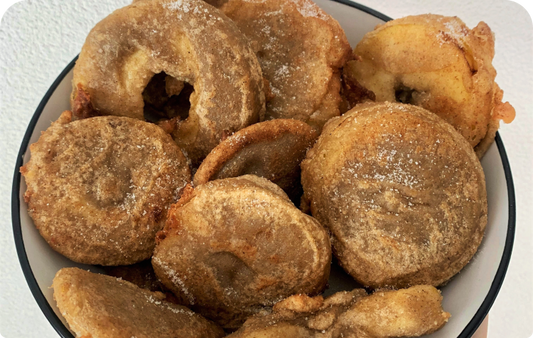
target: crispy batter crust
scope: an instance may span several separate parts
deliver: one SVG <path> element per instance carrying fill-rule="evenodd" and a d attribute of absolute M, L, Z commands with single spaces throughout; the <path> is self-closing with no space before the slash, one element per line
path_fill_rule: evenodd
<path fill-rule="evenodd" d="M 155 244 L 155 235 L 163 226 L 169 206 L 177 200 L 182 189 L 191 178 L 186 159 L 169 135 L 155 125 L 129 118 L 110 116 L 92 118 L 71 122 L 71 113 L 67 111 L 41 135 L 38 141 L 30 146 L 31 156 L 30 161 L 20 169 L 28 186 L 25 195 L 30 215 L 41 234 L 54 250 L 77 262 L 89 264 L 112 265 L 124 265 L 131 264 L 150 258 Z"/>
<path fill-rule="evenodd" d="M 203 0 L 213 6 L 218 8 L 222 6 L 222 5 L 228 1 L 229 0 Z"/>
<path fill-rule="evenodd" d="M 475 253 L 481 242 L 487 221 L 487 196 L 483 170 L 472 148 L 453 127 L 435 115 L 420 107 L 394 103 L 370 103 L 359 105 L 346 114 L 327 123 L 321 136 L 302 163 L 302 181 L 304 196 L 314 216 L 331 231 L 334 252 L 343 268 L 363 285 L 373 287 L 403 287 L 420 284 L 441 285 L 463 268 Z"/>
<path fill-rule="evenodd" d="M 375 93 L 377 101 L 396 101 L 418 105 L 438 115 L 452 125 L 465 137 L 472 147 L 476 146 L 486 137 L 489 130 L 494 125 L 493 120 L 511 122 L 516 114 L 510 104 L 501 102 L 501 91 L 494 81 L 496 72 L 492 64 L 494 53 L 494 37 L 489 27 L 482 21 L 471 31 L 459 18 L 426 14 L 428 15 L 409 16 L 385 23 L 366 35 L 353 51 L 357 60 L 349 61 L 344 71 L 358 80 L 361 85 Z M 481 157 L 488 146 L 484 147 L 477 153 Z M 495 135 L 491 132 L 492 141 Z"/>
<path fill-rule="evenodd" d="M 320 129 L 329 118 L 340 115 L 339 107 L 341 102 L 340 93 L 340 69 L 350 57 L 350 47 L 345 34 L 337 21 L 310 0 L 272 0 L 260 1 L 230 0 L 220 8 L 224 13 L 233 20 L 248 39 L 260 62 L 264 77 L 269 81 L 271 91 L 274 96 L 267 104 L 266 119 L 287 118 L 298 119 Z"/>
<path fill-rule="evenodd" d="M 288 194 L 291 199 L 299 199 L 302 191 L 300 181 L 300 163 L 305 157 L 306 152 L 312 145 L 318 136 L 315 130 L 305 123 L 297 120 L 283 119 L 278 119 L 255 124 L 245 128 L 228 137 L 215 148 L 211 152 L 202 163 L 194 177 L 194 184 L 198 186 L 212 180 L 239 176 L 247 174 L 251 174 L 268 179 L 279 186 Z"/>
<path fill-rule="evenodd" d="M 430 286 L 415 286 L 410 288 L 396 291 L 380 291 L 368 296 L 363 289 L 356 289 L 351 292 L 339 292 L 324 300 L 320 296 L 313 298 L 303 295 L 292 296 L 277 304 L 271 313 L 266 312 L 252 317 L 246 321 L 242 328 L 227 338 L 250 338 L 254 337 L 269 338 L 283 337 L 288 338 L 376 338 L 415 337 L 431 333 L 441 328 L 447 322 L 450 314 L 442 310 L 442 296 L 438 290 Z"/>
<path fill-rule="evenodd" d="M 185 307 L 164 301 L 161 293 L 144 290 L 126 281 L 109 276 L 93 273 L 75 268 L 63 268 L 56 275 L 53 281 L 54 298 L 60 311 L 77 337 L 90 338 L 129 338 L 133 337 L 142 338 L 216 338 L 223 337 L 224 333 L 221 328 Z"/>
<path fill-rule="evenodd" d="M 326 231 L 316 220 L 296 209 L 282 190 L 268 180 L 251 175 L 212 181 L 187 191 L 176 205 L 172 207 L 164 230 L 160 233 L 152 261 L 157 277 L 186 304 L 191 305 L 194 310 L 213 320 L 226 328 L 237 329 L 247 317 L 294 293 L 317 294 L 323 290 L 328 279 L 331 260 L 330 242 Z"/>
<path fill-rule="evenodd" d="M 90 97 L 94 109 L 101 115 L 118 115 L 143 119 L 143 91 L 153 76 L 163 71 L 168 75 L 180 81 L 192 84 L 195 92 L 190 97 L 191 108 L 187 119 L 179 123 L 174 134 L 175 140 L 191 159 L 197 165 L 219 142 L 224 131 L 234 132 L 263 118 L 265 100 L 260 66 L 253 52 L 234 23 L 215 8 L 199 0 L 154 0 L 150 1 L 137 1 L 130 5 L 117 10 L 101 21 L 92 29 L 87 38 L 74 69 L 72 104 L 76 107 L 79 84 Z"/>
<path fill-rule="evenodd" d="M 149 259 L 132 265 L 114 266 L 106 266 L 102 267 L 105 274 L 111 276 L 127 281 L 141 288 L 154 292 L 159 292 L 163 294 L 166 301 L 179 304 L 178 300 L 171 291 L 166 288 L 156 276 L 151 263 L 151 259 Z"/>

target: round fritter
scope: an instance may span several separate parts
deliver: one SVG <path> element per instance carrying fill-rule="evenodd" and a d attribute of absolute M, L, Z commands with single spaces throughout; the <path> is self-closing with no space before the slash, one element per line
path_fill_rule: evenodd
<path fill-rule="evenodd" d="M 269 338 L 341 338 L 376 338 L 415 337 L 431 333 L 441 328 L 447 322 L 450 314 L 442 310 L 442 297 L 439 291 L 431 286 L 420 285 L 405 289 L 394 291 L 380 291 L 368 296 L 364 289 L 356 289 L 350 292 L 339 292 L 325 299 L 320 296 L 312 298 L 304 295 L 298 295 L 292 296 L 276 304 L 271 313 L 266 312 L 252 317 L 246 321 L 242 328 L 228 337 L 235 338 L 250 338 L 254 337 Z"/>
<path fill-rule="evenodd" d="M 494 81 L 496 72 L 492 64 L 494 53 L 494 37 L 489 27 L 482 21 L 472 31 L 458 18 L 427 14 L 406 17 L 390 21 L 377 27 L 374 31 L 367 33 L 354 50 L 356 59 L 347 63 L 344 73 L 356 79 L 364 87 L 374 92 L 377 101 L 384 101 L 408 103 L 423 107 L 438 115 L 456 128 L 474 148 L 484 139 L 490 137 L 485 143 L 492 143 L 495 133 L 489 132 L 490 126 L 502 119 L 508 123 L 513 120 L 515 113 L 513 107 L 508 103 L 502 103 L 502 92 Z M 475 150 L 480 158 L 488 146 L 485 144 Z"/>
<path fill-rule="evenodd" d="M 351 50 L 345 34 L 337 21 L 310 0 L 269 0 L 261 1 L 229 0 L 220 9 L 234 21 L 242 32 L 250 41 L 260 63 L 263 73 L 270 86 L 267 90 L 273 96 L 267 103 L 266 119 L 287 118 L 298 119 L 320 129 L 329 118 L 340 115 L 339 107 L 341 103 L 340 90 L 340 69 L 350 57 Z"/>
<path fill-rule="evenodd" d="M 156 274 L 166 286 L 174 292 L 183 303 L 210 319 L 229 329 L 238 328 L 248 316 L 290 295 L 298 293 L 317 294 L 323 290 L 328 279 L 331 261 L 331 245 L 326 231 L 316 220 L 298 210 L 279 187 L 267 180 L 253 175 L 212 181 L 193 189 L 189 186 L 178 203 L 171 207 L 165 228 L 159 235 L 152 262 Z"/>
<path fill-rule="evenodd" d="M 171 98 L 179 95 L 185 84 L 193 86 L 193 91 L 190 95 L 190 110 L 172 121 L 177 122 L 174 138 L 194 164 L 198 164 L 220 141 L 224 133 L 236 131 L 260 120 L 264 113 L 265 102 L 261 69 L 256 57 L 234 23 L 215 8 L 199 0 L 153 0 L 149 1 L 137 1 L 130 5 L 117 10 L 98 23 L 89 34 L 74 68 L 73 89 L 71 100 L 75 115 L 84 116 L 82 101 L 88 96 L 96 115 L 117 115 L 143 119 L 144 109 L 143 93 L 154 75 L 164 73 L 165 91 Z M 144 93 L 145 97 L 151 97 L 150 93 Z M 150 103 L 156 100 L 152 96 Z"/>
<path fill-rule="evenodd" d="M 483 169 L 471 146 L 451 125 L 425 109 L 416 106 L 394 103 L 369 103 L 358 105 L 346 114 L 327 123 L 322 134 L 302 164 L 303 199 L 319 222 L 331 230 L 334 253 L 343 268 L 363 285 L 373 287 L 403 287 L 420 284 L 441 285 L 462 269 L 473 256 L 481 242 L 487 222 L 487 196 Z"/>
<path fill-rule="evenodd" d="M 302 192 L 300 181 L 300 163 L 305 157 L 306 152 L 312 145 L 318 135 L 315 130 L 305 123 L 297 120 L 287 119 L 278 119 L 252 125 L 237 132 L 229 137 L 212 150 L 200 166 L 194 177 L 194 184 L 198 186 L 212 180 L 233 177 L 250 174 L 266 178 L 281 187 L 289 196 L 293 200 L 299 200 Z"/>
<path fill-rule="evenodd" d="M 61 313 L 77 337 L 120 338 L 129 338 L 133 337 L 142 338 L 217 338 L 225 335 L 220 327 L 183 306 L 170 303 L 163 300 L 164 296 L 158 292 L 151 292 L 140 288 L 129 282 L 109 276 L 93 273 L 76 268 L 63 268 L 56 275 L 53 281 L 54 298 Z"/>
<path fill-rule="evenodd" d="M 113 116 L 97 117 L 71 122 L 71 113 L 67 111 L 41 135 L 38 141 L 30 146 L 31 156 L 30 161 L 20 169 L 28 186 L 24 196 L 28 206 L 29 212 L 41 234 L 53 249 L 74 261 L 87 264 L 114 265 L 127 265 L 150 258 L 154 248 L 156 233 L 163 228 L 168 209 L 178 198 L 183 188 L 191 179 L 190 170 L 184 155 L 168 134 L 155 125 L 130 118 Z"/>

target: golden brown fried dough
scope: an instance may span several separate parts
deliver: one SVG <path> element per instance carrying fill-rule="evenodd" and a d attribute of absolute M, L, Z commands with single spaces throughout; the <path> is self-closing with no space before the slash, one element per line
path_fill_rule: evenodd
<path fill-rule="evenodd" d="M 229 0 L 203 0 L 213 6 L 218 8 L 222 6 L 222 5 L 228 1 Z"/>
<path fill-rule="evenodd" d="M 179 304 L 178 300 L 171 291 L 166 288 L 156 276 L 151 263 L 151 259 L 131 265 L 121 266 L 106 266 L 102 267 L 105 274 L 111 276 L 125 280 L 141 288 L 154 292 L 161 292 L 164 296 L 164 300 L 173 303 Z"/>
<path fill-rule="evenodd" d="M 268 80 L 273 98 L 267 102 L 266 119 L 289 118 L 301 120 L 320 130 L 329 118 L 340 115 L 339 107 L 341 103 L 340 90 L 340 69 L 350 57 L 350 48 L 345 34 L 338 22 L 309 0 L 272 0 L 258 1 L 230 0 L 220 8 L 224 13 L 233 20 L 248 39 L 260 62 L 264 77 Z"/>
<path fill-rule="evenodd" d="M 348 71 L 344 71 L 342 75 L 342 81 L 343 85 L 341 93 L 346 101 L 346 109 L 342 112 L 343 114 L 350 109 L 356 106 L 357 104 L 369 101 L 376 102 L 376 94 L 361 85 L 357 80 L 352 72 Z M 346 66 L 349 67 L 349 65 Z"/>
<path fill-rule="evenodd" d="M 363 289 L 356 289 L 351 292 L 339 292 L 324 300 L 320 296 L 313 298 L 302 295 L 292 296 L 275 305 L 272 313 L 263 313 L 252 317 L 246 321 L 242 328 L 227 338 L 250 338 L 254 337 L 269 338 L 283 337 L 288 338 L 377 338 L 414 337 L 431 333 L 441 328 L 448 320 L 450 314 L 443 311 L 441 306 L 442 298 L 439 291 L 431 286 L 415 286 L 410 288 L 396 291 L 379 291 L 368 297 Z"/>
<path fill-rule="evenodd" d="M 357 59 L 349 62 L 344 69 L 344 73 L 354 77 L 365 87 L 375 93 L 377 101 L 384 101 L 409 103 L 423 107 L 438 115 L 456 128 L 473 147 L 477 147 L 484 138 L 491 137 L 483 143 L 491 144 L 494 139 L 495 132 L 487 133 L 492 126 L 502 120 L 509 123 L 514 119 L 515 113 L 514 108 L 508 103 L 502 103 L 502 92 L 494 81 L 496 72 L 492 65 L 494 54 L 494 37 L 489 27 L 482 21 L 471 31 L 459 18 L 428 14 L 426 15 L 408 16 L 379 25 L 374 31 L 367 33 L 354 50 Z M 485 144 L 475 150 L 480 158 L 489 145 Z"/>
<path fill-rule="evenodd" d="M 71 122 L 71 113 L 67 111 L 41 135 L 38 141 L 30 146 L 31 159 L 21 170 L 27 185 L 27 190 L 24 196 L 28 206 L 29 212 L 41 234 L 53 249 L 74 261 L 87 264 L 114 265 L 132 264 L 150 258 L 155 245 L 155 234 L 163 228 L 168 208 L 178 199 L 182 189 L 191 179 L 189 167 L 180 149 L 162 129 L 152 124 L 130 118 L 113 116 L 97 117 Z"/>
<path fill-rule="evenodd" d="M 247 127 L 235 133 L 219 144 L 205 159 L 194 176 L 194 184 L 198 186 L 212 180 L 239 176 L 247 174 L 251 174 L 265 178 L 280 186 L 289 196 L 293 200 L 299 200 L 302 192 L 300 181 L 300 163 L 305 157 L 306 152 L 312 145 L 318 135 L 315 130 L 305 123 L 297 120 L 285 119 L 278 119 L 271 121 L 267 121 Z"/>
<path fill-rule="evenodd" d="M 185 307 L 164 301 L 161 293 L 144 290 L 126 281 L 109 276 L 93 273 L 75 268 L 63 268 L 56 275 L 53 282 L 54 298 L 61 313 L 77 337 L 112 338 L 129 338 L 133 337 L 142 338 L 214 338 L 223 337 L 224 333 L 221 328 Z"/>
<path fill-rule="evenodd" d="M 330 242 L 326 231 L 316 220 L 298 210 L 279 187 L 267 180 L 251 175 L 238 177 L 212 181 L 193 189 L 189 187 L 178 203 L 172 207 L 164 230 L 158 236 L 158 241 L 152 261 L 156 274 L 166 286 L 174 292 L 182 302 L 228 329 L 238 328 L 247 317 L 294 293 L 317 294 L 323 290 L 328 279 L 331 260 Z"/>
<path fill-rule="evenodd" d="M 462 269 L 473 256 L 481 242 L 487 222 L 487 196 L 483 169 L 471 146 L 453 127 L 437 116 L 420 107 L 395 103 L 371 103 L 359 105 L 341 117 L 330 120 L 315 145 L 302 163 L 302 184 L 304 188 L 304 201 L 309 204 L 312 215 L 331 230 L 333 248 L 341 266 L 360 283 L 374 288 L 392 286 L 397 288 L 420 284 L 441 285 Z"/>
<path fill-rule="evenodd" d="M 199 0 L 152 0 L 148 1 L 137 1 L 130 5 L 115 11 L 96 25 L 89 34 L 74 68 L 73 90 L 71 99 L 73 107 L 87 106 L 77 104 L 79 88 L 85 91 L 97 113 L 101 115 L 118 115 L 143 119 L 143 92 L 154 75 L 163 73 L 174 79 L 174 86 L 164 86 L 169 97 L 180 93 L 174 89 L 178 83 L 187 83 L 195 87 L 191 95 L 188 115 L 174 119 L 177 128 L 173 134 L 176 141 L 196 166 L 219 143 L 224 133 L 233 132 L 258 121 L 263 117 L 265 102 L 261 69 L 256 57 L 234 23 L 213 7 Z M 75 111 L 75 115 L 84 115 L 84 112 Z"/>

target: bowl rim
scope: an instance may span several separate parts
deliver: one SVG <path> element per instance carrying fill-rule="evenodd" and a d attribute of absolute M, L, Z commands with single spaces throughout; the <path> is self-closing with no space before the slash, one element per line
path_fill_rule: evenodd
<path fill-rule="evenodd" d="M 23 163 L 24 156 L 29 146 L 29 142 L 42 112 L 52 95 L 68 73 L 73 69 L 78 57 L 77 55 L 62 71 L 49 88 L 33 114 L 25 133 L 17 157 L 13 178 L 11 204 L 13 232 L 17 254 L 24 276 L 32 294 L 44 315 L 61 338 L 75 338 L 70 331 L 56 314 L 41 291 L 30 266 L 24 244 L 20 219 L 20 193 L 21 177 L 20 168 Z M 516 213 L 515 190 L 510 166 L 503 142 L 497 131 L 495 140 L 502 163 L 506 180 L 508 199 L 508 211 L 509 215 L 504 250 L 495 276 L 487 295 L 473 317 L 457 338 L 468 338 L 472 336 L 485 318 L 494 302 L 503 283 L 510 261 L 514 241 L 516 222 Z M 393 19 L 389 16 L 363 5 L 349 0 L 330 0 L 362 11 L 386 22 Z"/>

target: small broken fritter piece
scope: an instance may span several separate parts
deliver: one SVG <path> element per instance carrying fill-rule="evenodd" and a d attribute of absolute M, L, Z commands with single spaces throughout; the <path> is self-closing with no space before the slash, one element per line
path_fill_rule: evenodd
<path fill-rule="evenodd" d="M 61 313 L 77 337 L 120 338 L 176 338 L 217 338 L 225 336 L 223 330 L 218 326 L 183 306 L 170 303 L 163 300 L 164 296 L 158 292 L 151 292 L 140 288 L 129 282 L 109 276 L 93 273 L 76 268 L 63 268 L 56 275 L 53 281 L 54 298 Z"/>
<path fill-rule="evenodd" d="M 494 53 L 494 36 L 487 23 L 481 22 L 471 31 L 459 18 L 428 14 L 405 17 L 390 21 L 367 33 L 354 50 L 355 59 L 348 62 L 343 71 L 345 77 L 353 77 L 364 87 L 375 93 L 377 102 L 386 101 L 408 103 L 422 107 L 434 113 L 455 127 L 475 149 L 480 159 L 494 139 L 494 127 L 501 120 L 509 124 L 515 117 L 515 109 L 508 103 L 502 103 L 503 93 L 495 82 L 496 72 L 492 64 Z"/>
<path fill-rule="evenodd" d="M 471 145 L 449 124 L 434 114 L 418 106 L 396 103 L 361 103 L 341 117 L 331 119 L 325 126 L 323 132 L 302 163 L 303 205 L 309 207 L 314 218 L 330 230 L 334 254 L 345 271 L 365 287 L 378 288 L 386 287 L 401 288 L 417 285 L 443 285 L 469 262 L 481 243 L 487 222 L 487 194 L 483 169 Z"/>
<path fill-rule="evenodd" d="M 274 96 L 266 105 L 266 119 L 290 118 L 301 120 L 320 130 L 326 121 L 332 117 L 340 115 L 340 69 L 351 56 L 351 50 L 345 34 L 337 21 L 310 0 L 267 0 L 261 1 L 229 0 L 220 8 L 228 17 L 234 21 L 244 35 L 248 38 L 261 66 L 263 74 L 270 84 L 270 90 Z"/>
<path fill-rule="evenodd" d="M 236 178 L 222 179 L 208 182 L 193 189 L 189 186 L 179 202 L 172 207 L 164 230 L 158 234 L 158 241 L 152 260 L 155 272 L 167 288 L 173 291 L 183 304 L 228 329 L 236 329 L 250 316 L 288 296 L 299 293 L 316 295 L 324 289 L 328 280 L 331 262 L 331 248 L 327 232 L 316 220 L 297 209 L 279 187 L 265 179 L 250 174 Z"/>
<path fill-rule="evenodd" d="M 20 170 L 25 179 L 27 189 L 24 196 L 31 217 L 40 233 L 53 249 L 72 260 L 78 263 L 104 265 L 130 265 L 150 258 L 155 246 L 155 236 L 163 227 L 168 209 L 179 198 L 181 191 L 191 179 L 190 170 L 184 155 L 169 135 L 156 125 L 127 117 L 107 116 L 94 117 L 71 122 L 72 113 L 67 111 L 40 136 L 38 141 L 30 146 L 31 158 Z"/>
<path fill-rule="evenodd" d="M 268 179 L 282 188 L 293 201 L 299 201 L 302 191 L 300 180 L 300 163 L 305 157 L 307 149 L 311 147 L 318 135 L 315 130 L 305 123 L 297 120 L 287 119 L 279 119 L 263 122 L 247 127 L 230 136 L 220 143 L 205 159 L 194 176 L 194 185 L 198 186 L 212 180 L 239 176 L 251 174 Z"/>
<path fill-rule="evenodd" d="M 250 338 L 254 337 L 271 338 L 283 337 L 288 338 L 389 338 L 400 337 L 416 337 L 434 332 L 442 327 L 448 321 L 450 314 L 442 310 L 442 297 L 439 291 L 431 286 L 415 286 L 410 288 L 396 291 L 380 291 L 368 296 L 363 289 L 356 289 L 351 292 L 340 292 L 323 300 L 321 296 L 313 298 L 303 295 L 292 296 L 275 305 L 272 312 L 266 312 L 254 316 L 247 320 L 241 328 L 227 338 Z"/>
<path fill-rule="evenodd" d="M 376 95 L 371 91 L 361 85 L 357 80 L 349 69 L 353 64 L 348 62 L 343 69 L 342 80 L 343 84 L 341 94 L 347 100 L 348 106 L 346 111 L 354 107 L 358 104 L 368 101 L 376 102 Z"/>
<path fill-rule="evenodd" d="M 73 117 L 76 119 L 81 119 L 88 118 L 101 115 L 92 105 L 90 95 L 83 89 L 81 85 L 78 85 L 76 91 L 77 89 L 77 94 L 75 98 L 72 102 L 72 111 L 74 112 Z"/>

